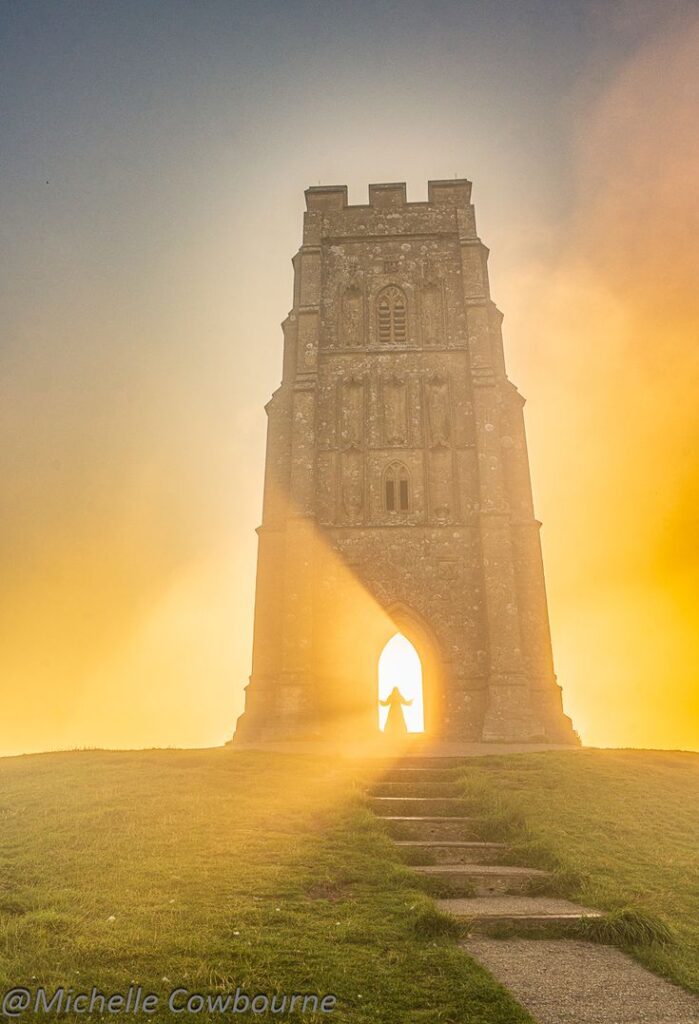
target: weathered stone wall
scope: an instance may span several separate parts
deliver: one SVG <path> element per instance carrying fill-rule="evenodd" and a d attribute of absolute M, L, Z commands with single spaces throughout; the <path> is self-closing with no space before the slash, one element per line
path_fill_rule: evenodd
<path fill-rule="evenodd" d="M 308 189 L 303 244 L 295 259 L 294 306 L 284 326 L 283 381 L 270 403 L 264 510 L 260 539 L 252 679 L 237 735 L 243 739 L 326 734 L 329 729 L 376 730 L 376 659 L 383 643 L 398 627 L 415 641 L 426 673 L 427 729 L 435 736 L 466 739 L 574 741 L 570 721 L 564 717 L 553 671 L 538 527 L 533 515 L 521 398 L 505 376 L 499 314 L 489 297 L 486 249 L 477 237 L 468 181 L 430 182 L 428 203 L 407 203 L 403 184 L 369 186 L 369 205 L 348 207 L 345 187 Z"/>

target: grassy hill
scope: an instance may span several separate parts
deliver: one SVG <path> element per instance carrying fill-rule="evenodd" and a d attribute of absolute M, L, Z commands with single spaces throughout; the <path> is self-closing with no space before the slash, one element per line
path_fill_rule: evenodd
<path fill-rule="evenodd" d="M 375 1024 L 471 1021 L 475 1024 L 517 1024 L 530 1018 L 447 938 L 433 937 L 420 928 L 427 902 L 360 796 L 367 769 L 327 758 L 207 751 L 81 752 L 0 759 L 0 990 L 16 984 L 126 989 L 132 981 L 162 995 L 179 984 L 194 991 L 303 992 L 335 993 L 339 1004 L 334 1014 L 285 1018 Z M 674 946 L 638 950 L 651 966 L 699 990 L 699 814 L 699 756 L 636 752 L 582 751 L 472 760 L 463 773 L 465 791 L 473 802 L 487 808 L 493 830 L 508 833 L 518 857 L 537 858 L 557 868 L 562 885 L 602 908 L 632 904 L 669 920 L 677 932 Z"/>
<path fill-rule="evenodd" d="M 413 927 L 424 900 L 373 817 L 361 804 L 356 783 L 357 769 L 329 759 L 212 751 L 80 752 L 0 760 L 0 990 L 21 983 L 126 989 L 132 980 L 161 995 L 178 985 L 200 993 L 232 990 L 334 993 L 339 1001 L 334 1014 L 284 1017 L 291 1020 L 330 1020 L 366 1024 L 473 1020 L 481 1024 L 514 1024 L 530 1020 L 491 979 L 448 941 L 419 938 Z"/>

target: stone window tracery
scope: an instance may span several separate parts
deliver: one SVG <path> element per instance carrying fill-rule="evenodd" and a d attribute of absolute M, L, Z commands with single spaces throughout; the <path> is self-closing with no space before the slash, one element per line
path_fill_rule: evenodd
<path fill-rule="evenodd" d="M 384 498 L 385 510 L 389 512 L 408 512 L 410 507 L 410 498 L 409 477 L 407 469 L 403 464 L 395 462 L 389 465 L 384 474 Z"/>
<path fill-rule="evenodd" d="M 378 339 L 380 344 L 386 344 L 405 345 L 407 340 L 407 305 L 405 296 L 402 290 L 396 286 L 392 285 L 384 289 L 377 298 L 377 309 Z"/>

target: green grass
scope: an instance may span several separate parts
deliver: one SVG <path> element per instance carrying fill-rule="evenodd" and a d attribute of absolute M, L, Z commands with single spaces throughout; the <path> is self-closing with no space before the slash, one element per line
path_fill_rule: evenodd
<path fill-rule="evenodd" d="M 465 1024 L 514 1024 L 531 1020 L 508 995 L 455 945 L 451 920 L 439 914 L 415 885 L 375 818 L 363 806 L 355 771 L 332 759 L 213 751 L 80 752 L 0 759 L 0 990 L 19 984 L 124 990 L 133 981 L 162 996 L 177 985 L 214 994 L 241 987 L 249 992 L 313 991 L 338 995 L 338 1008 L 332 1015 L 290 1015 L 288 1020 L 332 1020 L 357 1024 Z M 197 1021 L 225 1019 L 199 1013 Z"/>
<path fill-rule="evenodd" d="M 699 754 L 673 752 L 584 750 L 474 759 L 462 773 L 464 792 L 476 811 L 485 813 L 489 837 L 508 840 L 514 861 L 553 870 L 550 890 L 608 912 L 603 922 L 589 924 L 589 938 L 621 945 L 653 970 L 699 993 Z"/>

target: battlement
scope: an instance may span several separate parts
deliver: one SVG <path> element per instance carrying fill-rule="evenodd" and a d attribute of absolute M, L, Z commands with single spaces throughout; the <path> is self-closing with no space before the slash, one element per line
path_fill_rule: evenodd
<path fill-rule="evenodd" d="M 368 189 L 369 204 L 348 204 L 348 189 L 346 185 L 334 185 L 312 186 L 305 190 L 307 211 L 335 212 L 346 209 L 392 209 L 406 207 L 418 208 L 431 206 L 468 207 L 470 202 L 472 184 L 468 179 L 428 180 L 428 202 L 407 202 L 407 188 L 405 182 L 383 183 L 369 184 Z"/>

